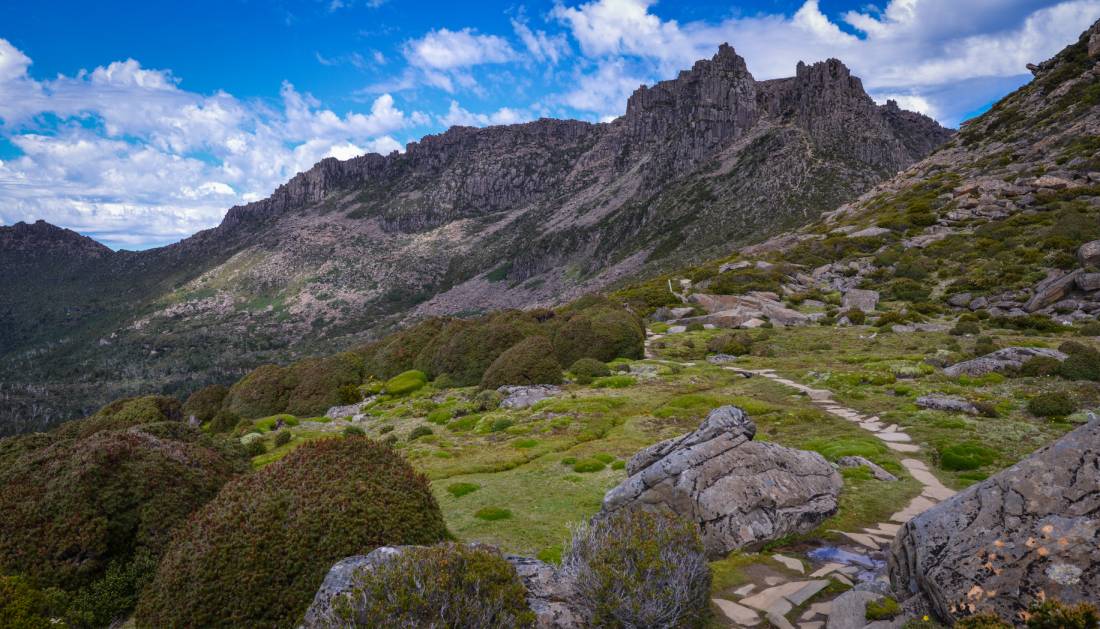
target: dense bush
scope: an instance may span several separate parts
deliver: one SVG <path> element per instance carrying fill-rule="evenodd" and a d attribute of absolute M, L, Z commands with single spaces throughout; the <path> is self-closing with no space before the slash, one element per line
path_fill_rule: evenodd
<path fill-rule="evenodd" d="M 288 444 L 292 438 L 292 433 L 288 430 L 279 430 L 274 439 L 274 445 L 277 447 Z"/>
<path fill-rule="evenodd" d="M 530 326 L 505 319 L 475 322 L 459 321 L 448 325 L 440 334 L 438 342 L 425 348 L 423 358 L 418 358 L 417 365 L 426 371 L 431 378 L 446 374 L 454 386 L 469 386 L 478 384 L 489 367 L 498 356 L 524 338 Z"/>
<path fill-rule="evenodd" d="M 981 329 L 980 324 L 975 321 L 960 321 L 950 330 L 950 335 L 959 336 L 976 335 L 981 333 Z"/>
<path fill-rule="evenodd" d="M 1058 348 L 1070 356 L 1058 366 L 1058 375 L 1070 380 L 1079 380 L 1100 381 L 1100 353 L 1091 347 L 1080 343 L 1069 341 L 1063 344 Z"/>
<path fill-rule="evenodd" d="M 589 473 L 601 471 L 605 468 L 605 463 L 593 458 L 591 459 L 586 459 L 576 462 L 573 466 L 573 471 L 580 473 Z"/>
<path fill-rule="evenodd" d="M 355 387 L 362 381 L 364 366 L 362 358 L 354 353 L 347 352 L 323 358 L 306 359 L 293 364 L 289 369 L 292 374 L 291 378 L 295 384 L 289 395 L 287 405 L 283 411 L 294 415 L 309 416 L 324 413 L 329 407 L 347 403 L 340 392 L 347 387 Z"/>
<path fill-rule="evenodd" d="M 268 364 L 258 367 L 236 383 L 230 388 L 225 400 L 225 408 L 243 417 L 254 418 L 282 413 L 286 409 L 291 393 L 295 386 L 292 373 L 283 367 Z"/>
<path fill-rule="evenodd" d="M 641 320 L 631 313 L 607 301 L 593 301 L 588 304 L 581 302 L 565 309 L 557 319 L 552 341 L 560 364 L 570 365 L 582 358 L 587 357 L 606 362 L 619 358 L 642 358 L 644 351 L 645 330 Z"/>
<path fill-rule="evenodd" d="M 371 347 L 359 350 L 365 357 L 365 372 L 380 380 L 386 380 L 402 372 L 414 369 L 425 370 L 423 366 L 416 364 L 418 357 L 425 348 L 437 341 L 440 333 L 449 323 L 446 319 L 433 318 L 421 322 L 388 336 L 380 342 Z"/>
<path fill-rule="evenodd" d="M 1029 400 L 1027 406 L 1029 413 L 1038 417 L 1054 417 L 1058 418 L 1067 416 L 1071 414 L 1076 410 L 1076 406 L 1072 400 L 1064 393 L 1056 393 L 1052 392 L 1038 395 Z"/>
<path fill-rule="evenodd" d="M 474 513 L 474 517 L 488 521 L 497 521 L 511 518 L 512 514 L 510 510 L 502 508 L 489 506 L 490 507 L 483 507 Z"/>
<path fill-rule="evenodd" d="M 984 611 L 963 618 L 954 624 L 954 629 L 1013 629 L 1013 624 L 1005 622 L 992 612 Z"/>
<path fill-rule="evenodd" d="M 531 336 L 521 341 L 498 356 L 485 372 L 480 384 L 483 389 L 495 389 L 507 385 L 561 384 L 562 380 L 562 369 L 555 356 L 553 346 L 545 336 Z"/>
<path fill-rule="evenodd" d="M 1083 324 L 1078 328 L 1078 334 L 1082 336 L 1093 337 L 1100 336 L 1100 321 L 1090 321 Z"/>
<path fill-rule="evenodd" d="M 408 441 L 414 441 L 422 437 L 433 434 L 433 432 L 431 428 L 425 425 L 420 425 L 411 430 L 407 437 Z"/>
<path fill-rule="evenodd" d="M 1029 616 L 1026 625 L 1029 629 L 1095 629 L 1100 623 L 1100 613 L 1095 605 L 1085 602 L 1078 603 L 1074 605 L 1065 604 L 1049 598 L 1041 603 L 1034 603 L 1029 610 Z"/>
<path fill-rule="evenodd" d="M 342 434 L 346 437 L 361 437 L 366 435 L 365 431 L 361 427 L 357 426 L 347 426 L 343 429 Z"/>
<path fill-rule="evenodd" d="M 138 626 L 218 626 L 287 627 L 296 625 L 332 564 L 350 555 L 363 554 L 381 545 L 432 544 L 447 536 L 443 520 L 426 478 L 417 473 L 389 447 L 358 436 L 345 439 L 326 439 L 303 444 L 281 460 L 230 483 L 175 534 L 151 584 L 144 590 L 135 615 Z"/>
<path fill-rule="evenodd" d="M 445 543 L 434 546 L 411 548 L 377 566 L 360 571 L 354 575 L 347 595 L 334 602 L 332 612 L 318 623 L 320 627 L 415 627 L 429 629 L 502 629 L 535 627 L 535 616 L 526 602 L 526 589 L 512 566 L 494 548 Z"/>
<path fill-rule="evenodd" d="M 242 420 L 238 414 L 228 409 L 222 409 L 217 412 L 206 426 L 209 431 L 213 433 L 225 433 L 231 431 L 241 424 Z"/>
<path fill-rule="evenodd" d="M 563 565 L 576 579 L 579 602 L 584 609 L 592 626 L 641 627 L 703 627 L 708 620 L 710 573 L 696 523 L 681 519 L 669 511 L 654 512 L 623 509 L 599 517 L 573 531 L 570 544 L 563 558 Z"/>
<path fill-rule="evenodd" d="M 59 627 L 65 629 L 69 606 L 69 600 L 65 592 L 57 588 L 36 589 L 25 577 L 13 576 L 0 576 L 0 626 L 13 629 L 55 629 Z M 61 619 L 63 623 L 58 623 L 53 619 Z"/>
<path fill-rule="evenodd" d="M 135 593 L 168 543 L 170 531 L 215 495 L 227 480 L 247 470 L 247 459 L 239 446 L 222 438 L 208 435 L 180 421 L 179 407 L 164 398 L 148 397 L 115 402 L 88 419 L 70 422 L 50 433 L 0 439 L 0 529 L 0 573 L 25 575 L 41 587 L 59 587 L 75 595 L 69 610 L 82 624 L 105 625 L 132 608 Z"/>
<path fill-rule="evenodd" d="M 388 380 L 385 384 L 383 390 L 386 394 L 397 396 L 406 395 L 422 388 L 427 384 L 428 379 L 426 374 L 417 370 L 410 370 L 401 373 Z"/>
<path fill-rule="evenodd" d="M 848 319 L 849 323 L 853 325 L 863 325 L 866 321 L 866 313 L 862 310 L 855 307 L 844 312 L 842 316 Z"/>
<path fill-rule="evenodd" d="M 747 354 L 751 352 L 753 343 L 752 337 L 748 333 L 742 332 L 737 333 L 723 333 L 710 339 L 707 343 L 707 351 L 716 354 L 726 354 L 738 356 Z"/>
<path fill-rule="evenodd" d="M 204 424 L 212 420 L 221 408 L 224 400 L 228 392 L 228 388 L 222 385 L 214 384 L 203 388 L 191 394 L 183 405 L 182 410 L 185 417 L 194 416 L 199 422 Z"/>
<path fill-rule="evenodd" d="M 610 370 L 606 363 L 592 358 L 581 358 L 574 362 L 569 369 L 579 384 L 590 384 L 594 378 L 606 376 L 610 375 Z"/>

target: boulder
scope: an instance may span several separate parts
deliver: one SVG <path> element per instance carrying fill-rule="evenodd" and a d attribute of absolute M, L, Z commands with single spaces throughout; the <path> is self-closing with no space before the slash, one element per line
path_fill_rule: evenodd
<path fill-rule="evenodd" d="M 945 396 L 935 395 L 927 395 L 916 398 L 915 404 L 919 407 L 927 409 L 975 415 L 981 414 L 979 409 L 972 403 L 963 399 Z"/>
<path fill-rule="evenodd" d="M 1090 292 L 1100 290 L 1100 273 L 1081 273 L 1076 278 L 1076 282 L 1077 288 L 1083 291 Z"/>
<path fill-rule="evenodd" d="M 976 611 L 992 610 L 1003 618 L 1019 618 L 1032 602 L 1053 598 L 1067 603 L 1088 602 L 1100 604 L 1100 490 L 1100 420 L 1095 419 L 1038 451 L 1013 466 L 919 514 L 902 527 L 895 538 L 888 557 L 888 572 L 894 588 L 901 596 L 922 595 L 940 620 L 952 621 Z"/>
<path fill-rule="evenodd" d="M 977 358 L 957 363 L 944 369 L 945 374 L 952 377 L 963 375 L 978 376 L 993 372 L 1002 373 L 1017 370 L 1026 362 L 1032 358 L 1039 356 L 1049 357 L 1063 362 L 1068 355 L 1053 349 L 1029 347 L 1007 347 Z"/>
<path fill-rule="evenodd" d="M 1051 305 L 1065 298 L 1075 286 L 1077 277 L 1082 274 L 1082 270 L 1078 269 L 1069 273 L 1058 270 L 1051 271 L 1045 279 L 1035 286 L 1031 299 L 1025 304 L 1024 309 L 1029 313 L 1036 311 Z"/>
<path fill-rule="evenodd" d="M 837 460 L 837 465 L 842 468 L 846 468 L 863 467 L 868 469 L 877 480 L 890 482 L 899 480 L 898 478 L 880 466 L 861 456 L 844 456 Z"/>
<path fill-rule="evenodd" d="M 849 234 L 849 238 L 871 238 L 880 236 L 891 233 L 890 229 L 874 226 L 872 226 Z"/>
<path fill-rule="evenodd" d="M 1100 266 L 1100 240 L 1095 240 L 1086 243 L 1080 246 L 1077 251 L 1077 259 L 1081 266 Z"/>
<path fill-rule="evenodd" d="M 755 292 L 747 295 L 715 295 L 700 293 L 691 295 L 690 300 L 704 308 L 710 314 L 681 320 L 681 324 L 695 322 L 714 325 L 721 328 L 732 328 L 741 327 L 746 322 L 752 319 L 766 319 L 777 325 L 792 326 L 809 324 L 809 318 L 804 314 L 784 306 L 775 293 Z"/>
<path fill-rule="evenodd" d="M 568 572 L 536 559 L 506 554 L 505 559 L 512 564 L 527 590 L 527 602 L 536 616 L 536 626 L 540 629 L 580 629 L 588 624 L 584 621 L 584 613 L 576 603 L 574 580 Z"/>
<path fill-rule="evenodd" d="M 808 532 L 837 511 L 837 499 L 842 483 L 839 473 L 819 454 L 785 447 L 773 443 L 752 441 L 757 428 L 745 412 L 733 405 L 713 409 L 696 431 L 648 447 L 632 457 L 627 466 L 628 478 L 605 495 L 602 508 L 607 512 L 630 506 L 652 507 L 664 506 L 699 523 L 708 557 L 719 558 L 738 548 L 753 548 L 788 535 Z"/>
<path fill-rule="evenodd" d="M 947 300 L 947 303 L 952 306 L 961 308 L 966 307 L 973 301 L 973 296 L 969 293 L 959 293 L 950 296 Z"/>
<path fill-rule="evenodd" d="M 842 309 L 847 310 L 857 308 L 867 313 L 873 312 L 877 306 L 879 299 L 879 295 L 878 291 L 859 289 L 851 289 L 844 293 L 842 300 Z"/>
<path fill-rule="evenodd" d="M 334 611 L 334 601 L 353 587 L 353 577 L 362 569 L 369 569 L 387 561 L 401 553 L 404 547 L 393 547 L 387 546 L 378 548 L 365 555 L 351 556 L 338 562 L 330 569 L 306 612 L 301 628 L 327 627 Z"/>
<path fill-rule="evenodd" d="M 729 262 L 722 264 L 718 270 L 720 274 L 733 270 L 737 270 L 747 268 L 754 265 L 751 262 L 742 260 L 741 261 Z"/>
<path fill-rule="evenodd" d="M 507 385 L 499 387 L 497 391 L 506 397 L 500 403 L 501 408 L 518 409 L 527 408 L 542 400 L 559 394 L 562 390 L 556 385 L 537 385 L 517 386 Z"/>

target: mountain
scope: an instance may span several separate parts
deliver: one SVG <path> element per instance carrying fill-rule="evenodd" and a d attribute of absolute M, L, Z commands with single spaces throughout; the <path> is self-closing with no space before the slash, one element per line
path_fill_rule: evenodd
<path fill-rule="evenodd" d="M 229 209 L 221 225 L 173 245 L 143 252 L 104 252 L 38 225 L 0 228 L 0 260 L 11 263 L 0 277 L 2 338 L 0 382 L 7 382 L 0 421 L 26 420 L 28 404 L 57 419 L 124 394 L 151 390 L 179 392 L 213 380 L 227 380 L 264 361 L 283 362 L 300 353 L 346 347 L 411 316 L 475 313 L 495 308 L 554 304 L 622 281 L 731 251 L 782 229 L 802 225 L 924 157 L 953 134 L 925 116 L 900 110 L 894 102 L 878 106 L 839 60 L 799 65 L 793 78 L 757 82 L 731 47 L 723 45 L 712 59 L 700 61 L 674 79 L 635 91 L 623 116 L 607 124 L 553 119 L 480 129 L 458 127 L 409 145 L 404 153 L 324 160 L 288 181 L 265 200 Z M 26 250 L 37 239 L 45 243 L 33 254 Z"/>

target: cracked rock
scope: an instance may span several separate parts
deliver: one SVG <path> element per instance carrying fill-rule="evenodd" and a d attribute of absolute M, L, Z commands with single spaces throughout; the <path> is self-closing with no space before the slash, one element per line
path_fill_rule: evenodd
<path fill-rule="evenodd" d="M 763 543 L 791 534 L 808 532 L 837 511 L 837 499 L 842 483 L 840 475 L 820 454 L 752 440 L 757 428 L 745 412 L 735 406 L 723 406 L 712 411 L 697 430 L 682 436 L 656 444 L 637 453 L 628 464 L 628 478 L 605 495 L 603 505 L 605 512 L 629 506 L 666 506 L 682 516 L 694 519 L 700 526 L 707 553 L 712 558 L 723 557 L 734 549 L 759 547 Z"/>

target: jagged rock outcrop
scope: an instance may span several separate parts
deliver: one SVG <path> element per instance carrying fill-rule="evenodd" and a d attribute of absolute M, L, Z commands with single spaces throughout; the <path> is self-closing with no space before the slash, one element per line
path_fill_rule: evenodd
<path fill-rule="evenodd" d="M 896 536 L 888 558 L 889 574 L 895 590 L 902 596 L 923 595 L 940 618 L 949 622 L 978 611 L 992 610 L 1003 618 L 1019 620 L 1032 602 L 1053 599 L 1069 603 L 1084 601 L 1100 604 L 1100 420 L 1093 420 L 1011 467 L 920 514 L 905 524 Z"/>
<path fill-rule="evenodd" d="M 916 406 L 920 408 L 973 415 L 980 415 L 980 410 L 971 402 L 964 399 L 940 395 L 927 395 L 918 397 L 915 401 Z"/>
<path fill-rule="evenodd" d="M 807 532 L 835 513 L 842 481 L 835 469 L 819 454 L 752 440 L 757 428 L 741 408 L 725 405 L 712 411 L 698 429 L 686 435 L 650 446 L 633 456 L 627 465 L 628 479 L 605 494 L 602 508 L 608 512 L 630 506 L 665 506 L 682 516 L 698 521 L 708 556 L 718 558 L 737 548 L 752 548 L 786 535 Z"/>
<path fill-rule="evenodd" d="M 1017 370 L 1030 359 L 1037 357 L 1047 357 L 1062 361 L 1066 360 L 1067 355 L 1060 351 L 1046 348 L 1024 347 L 1007 347 L 977 358 L 954 364 L 944 369 L 945 374 L 952 377 L 957 377 L 961 375 L 978 376 L 993 372 L 1004 373 Z"/>
<path fill-rule="evenodd" d="M 55 265 L 51 258 L 36 258 L 10 277 L 0 270 L 0 381 L 49 383 L 60 363 L 83 362 L 89 372 L 115 373 L 120 362 L 136 371 L 50 397 L 54 403 L 87 406 L 126 394 L 138 379 L 178 391 L 237 374 L 273 358 L 290 361 L 308 348 L 313 352 L 355 346 L 382 328 L 423 316 L 561 303 L 628 278 L 731 251 L 793 222 L 804 222 L 850 199 L 927 154 L 951 135 L 931 119 L 875 104 L 840 61 L 801 65 L 792 79 L 757 82 L 731 46 L 725 46 L 673 79 L 637 89 L 620 118 L 608 123 L 542 119 L 527 123 L 483 128 L 457 127 L 410 144 L 404 153 L 324 160 L 280 186 L 269 198 L 229 209 L 222 224 L 173 245 L 145 251 L 104 253 L 102 261 L 43 275 L 39 267 Z M 27 257 L 0 240 L 0 260 Z M 193 347 L 208 348 L 198 365 Z M 779 311 L 775 315 L 794 321 L 798 315 Z M 33 299 L 4 297 L 26 294 L 33 285 Z M 65 348 L 52 344 L 59 336 L 68 339 Z"/>

